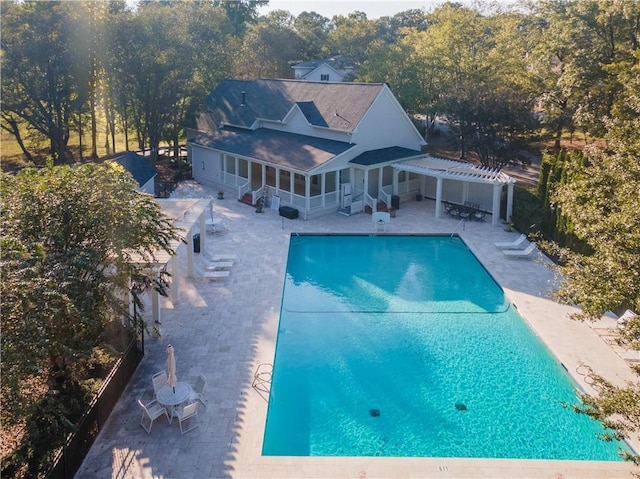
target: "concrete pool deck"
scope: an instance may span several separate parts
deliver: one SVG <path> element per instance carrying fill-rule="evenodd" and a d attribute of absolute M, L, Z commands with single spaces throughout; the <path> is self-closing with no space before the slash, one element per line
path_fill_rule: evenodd
<path fill-rule="evenodd" d="M 214 200 L 216 214 L 224 218 L 225 228 L 207 237 L 206 250 L 219 254 L 234 254 L 236 258 L 228 277 L 212 281 L 186 278 L 185 244 L 179 252 L 179 294 L 175 304 L 164 298 L 161 305 L 161 337 L 146 337 L 146 354 L 75 477 L 79 478 L 554 478 L 613 478 L 632 477 L 633 465 L 619 462 L 473 459 L 461 458 L 318 457 L 261 457 L 261 450 L 267 407 L 266 400 L 251 387 L 254 373 L 260 363 L 273 363 L 289 237 L 293 233 L 373 233 L 371 215 L 360 214 L 349 217 L 333 214 L 315 220 L 287 219 L 268 209 L 260 214 L 233 199 Z M 485 223 L 468 222 L 457 232 L 498 282 L 524 318 L 586 391 L 592 392 L 584 377 L 575 372 L 579 365 L 587 364 L 597 373 L 618 384 L 636 379 L 622 351 L 611 346 L 609 338 L 615 320 L 606 318 L 596 324 L 576 322 L 566 316 L 575 309 L 549 300 L 548 293 L 554 285 L 554 273 L 543 264 L 545 259 L 506 259 L 492 243 L 513 240 L 519 235 Z M 140 426 L 140 410 L 135 402 L 141 396 L 152 399 L 151 375 L 166 367 L 166 345 L 174 345 L 178 380 L 192 382 L 199 373 L 205 374 L 207 408 L 199 408 L 200 426 L 182 436 L 177 423 L 170 425 L 162 418 L 155 421 L 149 435 Z M 386 234 L 437 233 L 451 234 L 458 225 L 458 220 L 434 217 L 434 202 L 428 201 L 402 203 Z M 214 191 L 195 185 L 191 190 L 203 197 L 214 196 Z M 635 440 L 631 446 L 640 450 Z"/>

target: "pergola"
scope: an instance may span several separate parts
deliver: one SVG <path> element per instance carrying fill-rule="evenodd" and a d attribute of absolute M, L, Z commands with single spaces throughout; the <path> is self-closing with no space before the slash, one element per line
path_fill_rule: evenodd
<path fill-rule="evenodd" d="M 162 199 L 156 198 L 155 200 L 160 206 L 163 215 L 170 219 L 182 239 L 170 241 L 169 252 L 161 249 L 154 251 L 154 262 L 150 264 L 146 262 L 144 264 L 150 266 L 152 272 L 157 278 L 163 269 L 171 274 L 171 281 L 170 296 L 173 303 L 177 303 L 178 293 L 178 247 L 185 242 L 187 246 L 187 277 L 193 277 L 194 265 L 193 261 L 194 245 L 193 237 L 196 232 L 200 232 L 200 247 L 204 252 L 206 237 L 205 223 L 206 217 L 205 212 L 209 211 L 210 199 Z M 153 288 L 151 294 L 153 320 L 160 323 L 160 302 L 159 293 Z"/>
<path fill-rule="evenodd" d="M 480 166 L 464 162 L 431 157 L 423 157 L 394 164 L 394 190 L 397 190 L 398 172 L 405 171 L 435 179 L 435 217 L 440 218 L 443 210 L 442 205 L 446 182 L 460 182 L 459 194 L 461 202 L 467 201 L 469 194 L 469 184 L 486 185 L 492 188 L 491 197 L 491 203 L 492 225 L 498 226 L 500 217 L 501 197 L 504 185 L 507 186 L 506 220 L 509 221 L 512 215 L 513 207 L 513 188 L 516 181 L 499 169 Z"/>

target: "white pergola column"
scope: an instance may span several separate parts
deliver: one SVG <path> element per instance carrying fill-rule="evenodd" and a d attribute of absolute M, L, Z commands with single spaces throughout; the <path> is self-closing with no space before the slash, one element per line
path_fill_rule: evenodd
<path fill-rule="evenodd" d="M 201 214 L 199 218 L 198 225 L 200 233 L 200 235 L 201 252 L 205 252 L 206 242 L 206 227 L 205 223 L 206 217 L 206 211 Z M 211 206 L 208 207 L 211 208 Z"/>
<path fill-rule="evenodd" d="M 193 262 L 193 242 L 192 231 L 190 228 L 187 233 L 187 277 L 192 278 L 194 273 Z"/>
<path fill-rule="evenodd" d="M 507 204 L 506 219 L 508 223 L 509 221 L 510 223 L 513 212 L 513 201 L 514 187 L 514 183 L 509 183 L 507 189 Z"/>
<path fill-rule="evenodd" d="M 493 187 L 492 215 L 492 226 L 498 226 L 500 219 L 500 202 L 502 187 L 502 185 L 498 184 L 494 184 Z"/>
<path fill-rule="evenodd" d="M 170 292 L 171 300 L 174 305 L 177 304 L 178 298 L 179 281 L 178 270 L 178 253 L 176 252 L 172 257 L 170 261 L 171 285 Z"/>
<path fill-rule="evenodd" d="M 161 321 L 160 296 L 158 292 L 154 286 L 151 290 L 152 310 L 152 316 L 155 323 L 160 323 Z M 158 270 L 154 270 L 154 275 L 156 282 L 159 278 Z"/>
<path fill-rule="evenodd" d="M 442 178 L 438 177 L 437 176 L 436 192 L 435 215 L 436 219 L 441 217 L 441 213 L 442 191 L 442 186 L 443 182 Z"/>

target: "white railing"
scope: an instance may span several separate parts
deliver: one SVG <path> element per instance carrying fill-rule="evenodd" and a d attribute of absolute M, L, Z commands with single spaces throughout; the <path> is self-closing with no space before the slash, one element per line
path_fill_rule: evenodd
<path fill-rule="evenodd" d="M 365 205 L 371 206 L 372 212 L 377 212 L 377 199 L 372 197 L 368 193 L 364 193 L 364 201 Z"/>
<path fill-rule="evenodd" d="M 378 199 L 379 201 L 383 201 L 386 205 L 388 207 L 392 206 L 391 205 L 391 194 L 384 191 L 384 189 L 382 189 L 378 191 Z"/>
<path fill-rule="evenodd" d="M 238 194 L 238 199 L 241 199 L 244 195 L 250 191 L 249 181 L 247 180 L 246 182 L 238 186 L 237 190 Z"/>

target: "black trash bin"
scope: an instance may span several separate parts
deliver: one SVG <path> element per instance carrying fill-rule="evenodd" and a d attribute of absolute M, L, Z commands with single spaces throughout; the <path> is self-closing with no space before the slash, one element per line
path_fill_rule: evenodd
<path fill-rule="evenodd" d="M 201 249 L 200 242 L 200 233 L 197 233 L 193 235 L 193 249 L 194 253 L 200 253 Z"/>
<path fill-rule="evenodd" d="M 391 207 L 396 209 L 397 210 L 399 209 L 400 201 L 400 197 L 397 195 L 392 195 L 391 198 Z"/>

